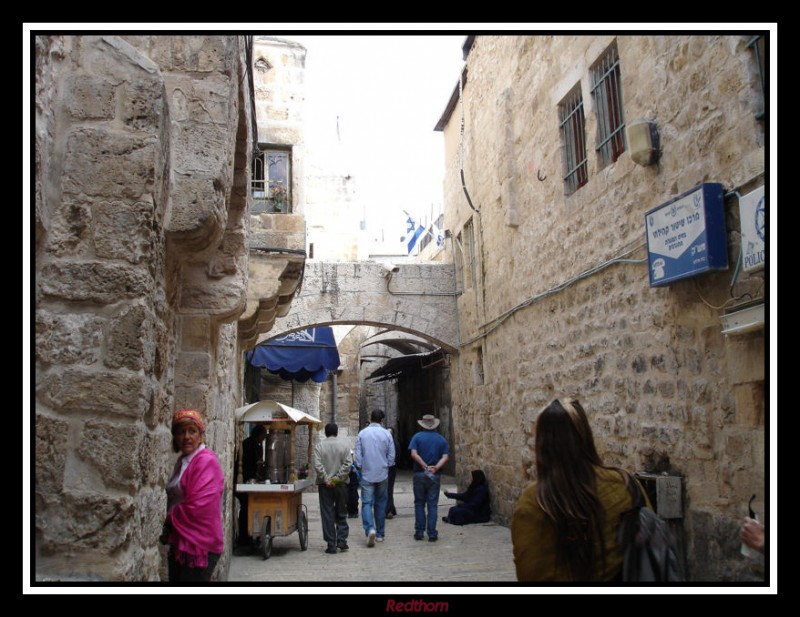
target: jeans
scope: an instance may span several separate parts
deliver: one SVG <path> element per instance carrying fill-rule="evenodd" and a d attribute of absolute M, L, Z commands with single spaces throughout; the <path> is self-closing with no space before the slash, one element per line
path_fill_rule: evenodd
<path fill-rule="evenodd" d="M 322 525 L 323 537 L 330 549 L 347 544 L 349 532 L 349 527 L 347 519 L 348 484 L 341 484 L 330 487 L 324 484 L 318 485 L 320 510 Z"/>
<path fill-rule="evenodd" d="M 385 531 L 385 523 L 386 507 L 388 496 L 388 478 L 380 482 L 374 483 L 367 482 L 362 478 L 360 482 L 361 492 L 361 497 L 362 521 L 366 536 L 371 529 L 375 529 L 377 537 L 384 537 Z"/>
<path fill-rule="evenodd" d="M 420 471 L 413 474 L 413 488 L 415 511 L 415 535 L 420 536 L 427 530 L 429 538 L 439 536 L 436 528 L 438 513 L 438 504 L 441 482 L 440 476 L 436 474 L 431 478 L 427 477 L 425 473 Z"/>

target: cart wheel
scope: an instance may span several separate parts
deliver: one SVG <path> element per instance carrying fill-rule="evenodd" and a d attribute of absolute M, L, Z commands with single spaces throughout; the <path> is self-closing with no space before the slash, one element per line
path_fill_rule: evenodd
<path fill-rule="evenodd" d="M 269 515 L 263 518 L 261 533 L 261 546 L 264 560 L 270 559 L 272 548 L 271 523 Z"/>
<path fill-rule="evenodd" d="M 301 550 L 305 551 L 308 547 L 308 523 L 306 513 L 299 507 L 298 518 L 298 531 Z"/>

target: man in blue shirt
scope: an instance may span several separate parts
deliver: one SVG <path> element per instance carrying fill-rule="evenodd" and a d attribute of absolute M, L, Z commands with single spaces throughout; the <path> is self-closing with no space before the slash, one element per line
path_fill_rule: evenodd
<path fill-rule="evenodd" d="M 417 432 L 410 441 L 409 448 L 414 465 L 413 484 L 415 511 L 415 540 L 422 540 L 427 529 L 429 543 L 438 540 L 438 532 L 436 528 L 438 515 L 438 504 L 441 481 L 440 471 L 449 458 L 449 446 L 447 440 L 435 430 L 441 421 L 431 415 L 425 415 L 417 422 L 424 430 Z"/>
<path fill-rule="evenodd" d="M 385 534 L 385 518 L 388 495 L 388 470 L 395 462 L 395 448 L 391 435 L 380 423 L 385 417 L 383 410 L 375 410 L 371 412 L 370 424 L 357 435 L 355 450 L 355 466 L 360 472 L 360 479 L 362 510 L 362 521 L 367 540 L 367 547 L 373 547 L 376 541 L 383 542 Z"/>

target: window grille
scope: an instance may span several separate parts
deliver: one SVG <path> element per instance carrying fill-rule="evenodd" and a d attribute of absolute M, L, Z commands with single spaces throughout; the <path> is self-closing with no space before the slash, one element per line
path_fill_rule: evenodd
<path fill-rule="evenodd" d="M 606 54 L 592 69 L 592 93 L 596 107 L 598 127 L 598 137 L 596 149 L 600 156 L 602 167 L 615 162 L 626 149 L 624 129 L 625 125 L 622 103 L 620 76 L 620 65 L 616 45 L 610 48 Z"/>
<path fill-rule="evenodd" d="M 563 177 L 567 195 L 574 193 L 577 189 L 586 184 L 588 179 L 587 162 L 585 139 L 585 122 L 582 95 L 579 85 L 571 92 L 559 106 L 560 114 L 560 125 L 564 148 L 564 162 L 565 172 Z"/>

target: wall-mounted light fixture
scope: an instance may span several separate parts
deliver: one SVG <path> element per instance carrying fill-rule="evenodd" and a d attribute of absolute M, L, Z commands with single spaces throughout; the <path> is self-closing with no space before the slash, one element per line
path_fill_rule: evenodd
<path fill-rule="evenodd" d="M 630 155 L 633 161 L 638 164 L 644 166 L 648 166 L 658 161 L 660 153 L 659 135 L 656 123 L 644 120 L 628 123 L 626 128 Z"/>
<path fill-rule="evenodd" d="M 764 313 L 765 306 L 763 301 L 755 301 L 732 308 L 721 317 L 722 326 L 722 333 L 726 335 L 735 335 L 742 334 L 765 328 Z"/>

